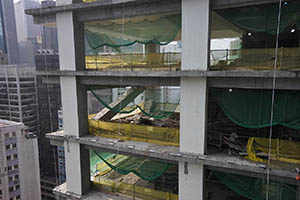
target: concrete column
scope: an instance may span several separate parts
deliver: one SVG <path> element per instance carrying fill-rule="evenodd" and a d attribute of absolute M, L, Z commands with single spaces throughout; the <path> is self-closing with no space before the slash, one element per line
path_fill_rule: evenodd
<path fill-rule="evenodd" d="M 206 126 L 207 82 L 206 78 L 181 78 L 181 108 L 180 131 L 180 151 L 201 154 L 205 154 L 206 148 Z M 209 0 L 184 0 L 182 3 L 182 70 L 207 70 L 209 57 L 209 21 L 210 17 Z M 204 187 L 205 181 L 204 166 L 187 163 L 179 163 L 179 200 L 185 200 L 204 199 Z"/>
<path fill-rule="evenodd" d="M 76 21 L 72 12 L 66 12 L 62 13 L 58 13 L 56 17 L 58 34 L 58 38 L 60 58 L 60 70 L 70 70 L 68 71 L 84 70 L 85 68 L 84 33 L 82 24 Z M 86 87 L 79 84 L 76 77 L 61 77 L 60 79 L 62 96 L 62 103 L 64 126 L 64 134 L 71 136 L 80 137 L 88 134 L 87 91 Z M 65 152 L 66 173 L 67 185 L 67 191 L 76 194 L 81 195 L 87 192 L 90 186 L 90 169 L 89 152 L 86 148 L 85 150 L 80 144 L 64 142 Z M 70 4 L 75 2 L 71 0 L 58 0 L 57 5 Z"/>

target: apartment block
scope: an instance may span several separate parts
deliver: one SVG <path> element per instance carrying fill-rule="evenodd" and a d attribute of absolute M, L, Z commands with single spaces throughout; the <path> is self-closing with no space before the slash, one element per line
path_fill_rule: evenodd
<path fill-rule="evenodd" d="M 37 137 L 33 134 L 27 131 L 22 123 L 4 120 L 0 120 L 1 148 L 1 199 L 6 199 L 13 200 L 20 199 L 37 200 L 41 199 L 40 188 L 39 167 L 38 154 L 38 150 Z"/>

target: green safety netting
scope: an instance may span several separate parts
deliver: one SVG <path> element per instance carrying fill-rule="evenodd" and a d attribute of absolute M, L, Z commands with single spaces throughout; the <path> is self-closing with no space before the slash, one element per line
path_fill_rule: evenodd
<path fill-rule="evenodd" d="M 147 44 L 151 44 L 166 45 L 177 38 L 181 28 L 181 17 L 180 13 L 175 15 L 171 15 L 152 17 L 135 18 L 123 20 L 116 21 L 112 20 L 108 22 L 91 22 L 85 23 L 85 34 L 88 44 L 92 49 L 96 49 L 103 46 L 108 46 L 116 48 L 119 47 L 132 45 L 136 43 Z"/>
<path fill-rule="evenodd" d="M 138 109 L 145 115 L 149 117 L 151 117 L 155 119 L 162 119 L 169 118 L 175 111 L 178 105 L 179 104 L 172 103 L 174 104 L 168 104 L 168 111 L 163 111 L 159 109 L 161 107 L 157 106 L 151 106 L 153 107 L 150 111 L 150 112 L 145 111 L 141 106 L 137 105 L 132 106 L 130 109 L 124 110 L 126 109 L 121 110 L 117 108 L 113 108 L 111 107 L 102 100 L 94 91 L 90 90 L 93 95 L 102 105 L 116 113 L 124 114 L 128 114 L 133 112 L 134 110 Z"/>
<path fill-rule="evenodd" d="M 279 7 L 278 3 L 273 4 L 269 4 L 257 6 L 234 8 L 216 10 L 216 12 L 230 22 L 239 27 L 243 29 L 248 31 L 259 32 L 266 32 L 272 34 L 276 34 L 277 32 L 278 15 Z M 281 15 L 280 32 L 284 31 L 288 26 L 296 25 L 299 30 L 300 28 L 300 1 L 287 1 L 289 2 L 284 2 L 282 6 Z"/>
<path fill-rule="evenodd" d="M 211 90 L 219 105 L 226 115 L 235 123 L 243 127 L 250 128 L 261 128 L 269 126 L 280 125 L 299 130 L 300 128 L 300 91 L 286 91 L 276 90 L 275 92 L 273 120 L 271 124 L 270 122 L 272 101 L 272 91 L 270 90 L 239 89 L 230 89 L 212 88 Z"/>
<path fill-rule="evenodd" d="M 135 174 L 141 178 L 141 179 L 150 181 L 155 179 L 159 177 L 169 168 L 170 164 L 151 160 L 133 157 L 127 156 L 123 156 L 127 158 L 121 162 L 114 165 L 108 161 L 107 153 L 98 152 L 94 151 L 95 154 L 112 169 L 117 172 L 124 175 L 131 173 L 131 172 Z M 113 157 L 116 154 L 112 154 Z"/>
<path fill-rule="evenodd" d="M 267 187 L 267 183 L 266 179 L 237 175 L 232 174 L 228 173 L 220 172 L 215 171 L 214 174 L 222 183 L 238 194 L 251 200 L 265 200 L 266 198 Z M 270 181 L 269 186 L 269 200 L 298 200 L 298 195 L 297 188 L 296 186 L 278 182 Z"/>
<path fill-rule="evenodd" d="M 94 175 L 96 174 L 97 170 L 97 164 L 101 162 L 103 162 L 95 153 L 94 151 L 90 151 L 90 166 L 91 174 Z M 103 153 L 102 155 L 104 159 L 108 159 L 113 157 L 114 155 L 110 153 Z"/>

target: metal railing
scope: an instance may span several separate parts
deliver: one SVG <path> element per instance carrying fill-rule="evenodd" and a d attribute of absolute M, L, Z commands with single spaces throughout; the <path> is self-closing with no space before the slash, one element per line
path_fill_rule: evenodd
<path fill-rule="evenodd" d="M 151 53 L 147 54 L 139 53 L 113 54 L 102 54 L 91 56 L 86 56 L 86 68 L 88 69 L 126 71 L 176 71 L 181 69 L 181 53 Z M 261 49 L 236 49 L 212 50 L 210 53 L 210 70 L 273 70 L 275 59 L 275 48 L 263 48 Z M 300 70 L 300 48 L 280 48 L 278 52 L 278 59 L 277 68 L 279 70 Z"/>

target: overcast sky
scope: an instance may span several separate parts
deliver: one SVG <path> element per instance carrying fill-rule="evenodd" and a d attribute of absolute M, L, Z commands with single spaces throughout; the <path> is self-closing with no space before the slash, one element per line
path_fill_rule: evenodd
<path fill-rule="evenodd" d="M 14 0 L 15 3 L 21 0 Z M 43 0 L 36 0 L 41 2 Z"/>

